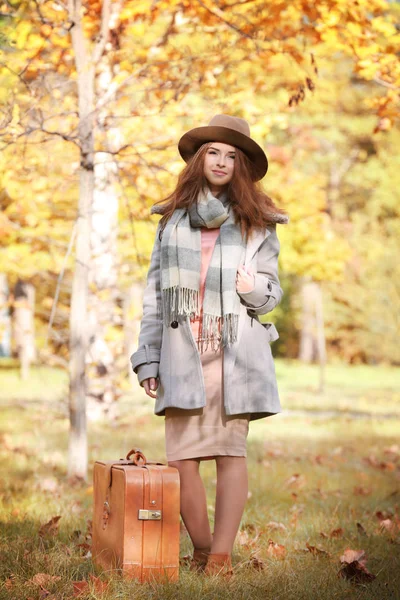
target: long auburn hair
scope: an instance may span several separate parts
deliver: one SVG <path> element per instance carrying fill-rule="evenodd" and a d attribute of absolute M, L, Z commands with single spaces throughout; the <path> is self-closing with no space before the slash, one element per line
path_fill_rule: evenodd
<path fill-rule="evenodd" d="M 249 236 L 253 230 L 265 228 L 275 222 L 275 219 L 271 218 L 273 214 L 287 215 L 286 211 L 277 207 L 269 196 L 263 191 L 259 182 L 254 181 L 255 176 L 254 165 L 244 152 L 235 147 L 234 168 L 232 178 L 227 187 L 228 196 L 234 215 L 235 223 L 240 225 L 242 236 Z M 154 204 L 155 212 L 163 214 L 160 220 L 161 232 L 175 210 L 179 208 L 188 208 L 197 201 L 200 192 L 208 187 L 208 183 L 204 173 L 204 158 L 207 151 L 213 142 L 209 142 L 202 145 L 196 153 L 189 161 L 179 175 L 175 190 L 165 198 Z"/>

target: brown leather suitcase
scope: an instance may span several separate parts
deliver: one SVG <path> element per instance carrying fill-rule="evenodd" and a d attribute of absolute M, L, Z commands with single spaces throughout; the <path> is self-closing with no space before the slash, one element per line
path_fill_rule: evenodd
<path fill-rule="evenodd" d="M 94 467 L 94 505 L 92 535 L 92 557 L 95 564 L 105 570 L 120 569 L 125 577 L 143 581 L 167 579 L 174 582 L 179 576 L 180 495 L 178 470 L 159 463 L 147 461 L 139 449 L 134 449 L 122 460 L 110 462 L 96 461 Z"/>

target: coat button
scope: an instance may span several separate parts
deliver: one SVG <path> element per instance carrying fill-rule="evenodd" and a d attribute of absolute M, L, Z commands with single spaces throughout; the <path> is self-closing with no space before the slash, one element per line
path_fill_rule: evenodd
<path fill-rule="evenodd" d="M 173 321 L 172 323 L 171 321 L 171 327 L 174 329 L 178 328 L 178 323 L 177 321 Z"/>

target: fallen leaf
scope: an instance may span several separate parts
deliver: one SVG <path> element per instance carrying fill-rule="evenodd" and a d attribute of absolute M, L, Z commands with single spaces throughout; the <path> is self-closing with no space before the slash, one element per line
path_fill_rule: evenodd
<path fill-rule="evenodd" d="M 91 550 L 91 546 L 89 544 L 85 543 L 81 543 L 76 545 L 77 546 L 75 547 L 80 549 L 81 554 L 85 554 L 89 551 Z"/>
<path fill-rule="evenodd" d="M 375 515 L 380 521 L 385 520 L 394 516 L 392 512 L 388 511 L 376 511 Z"/>
<path fill-rule="evenodd" d="M 326 539 L 329 537 L 325 532 L 320 532 L 320 536 Z"/>
<path fill-rule="evenodd" d="M 371 488 L 367 488 L 362 486 L 355 486 L 353 489 L 353 494 L 355 495 L 362 496 L 366 496 L 370 495 L 372 491 Z"/>
<path fill-rule="evenodd" d="M 342 556 L 341 554 L 340 560 L 342 563 L 346 563 L 349 564 L 355 561 L 359 561 L 362 560 L 365 555 L 365 551 L 363 550 L 353 550 L 348 548 L 344 552 Z"/>
<path fill-rule="evenodd" d="M 284 524 L 272 521 L 271 521 L 267 523 L 265 527 L 266 529 L 275 530 L 280 530 L 286 532 L 287 530 L 286 526 Z"/>
<path fill-rule="evenodd" d="M 297 485 L 301 476 L 299 473 L 295 473 L 285 481 L 285 485 L 288 486 L 290 486 Z"/>
<path fill-rule="evenodd" d="M 251 556 L 249 562 L 251 567 L 257 570 L 264 570 L 266 566 L 265 562 L 261 560 L 255 556 Z"/>
<path fill-rule="evenodd" d="M 73 587 L 74 591 L 73 596 L 78 597 L 82 595 L 90 592 L 90 586 L 89 582 L 84 580 L 85 581 L 73 581 Z M 104 582 L 99 578 L 91 574 L 89 575 L 91 582 L 92 586 L 97 594 L 101 594 L 105 592 L 108 588 L 109 582 Z"/>
<path fill-rule="evenodd" d="M 26 584 L 32 584 L 37 585 L 41 587 L 44 587 L 61 580 L 61 576 L 54 576 L 44 573 L 37 573 L 30 579 L 26 581 Z"/>
<path fill-rule="evenodd" d="M 358 561 L 353 561 L 352 563 L 345 563 L 339 571 L 337 575 L 349 580 L 353 583 L 362 583 L 369 582 L 375 579 L 376 577 L 374 574 L 370 573 L 363 563 Z"/>
<path fill-rule="evenodd" d="M 392 535 L 396 535 L 400 528 L 400 521 L 396 521 L 392 519 L 388 518 L 386 519 L 381 520 L 379 526 L 381 531 L 385 531 Z"/>
<path fill-rule="evenodd" d="M 309 552 L 315 556 L 330 556 L 330 554 L 326 551 L 316 546 L 312 546 L 307 543 L 309 542 L 306 542 L 306 547 Z"/>
<path fill-rule="evenodd" d="M 240 530 L 237 535 L 237 540 L 240 546 L 247 546 L 249 543 L 251 538 L 246 530 Z"/>
<path fill-rule="evenodd" d="M 344 532 L 343 528 L 339 527 L 331 531 L 329 537 L 332 538 L 338 538 L 342 536 Z"/>
<path fill-rule="evenodd" d="M 73 597 L 78 597 L 88 593 L 89 591 L 89 585 L 87 581 L 74 581 L 72 582 L 73 586 Z"/>
<path fill-rule="evenodd" d="M 12 575 L 10 577 L 5 580 L 4 585 L 6 588 L 7 589 L 11 589 L 15 583 L 15 577 L 16 576 Z"/>
<path fill-rule="evenodd" d="M 59 521 L 61 518 L 61 516 L 55 516 L 48 522 L 40 527 L 39 532 L 39 536 L 52 535 L 52 536 L 57 535 L 59 528 Z"/>
<path fill-rule="evenodd" d="M 285 546 L 276 543 L 271 539 L 268 540 L 268 544 L 267 554 L 276 558 L 280 559 L 284 559 L 286 555 L 286 550 Z"/>

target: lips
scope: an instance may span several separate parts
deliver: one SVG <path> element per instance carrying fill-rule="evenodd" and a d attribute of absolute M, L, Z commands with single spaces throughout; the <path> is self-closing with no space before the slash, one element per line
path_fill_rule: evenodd
<path fill-rule="evenodd" d="M 217 175 L 226 175 L 226 173 L 221 171 L 213 170 L 212 172 Z"/>

